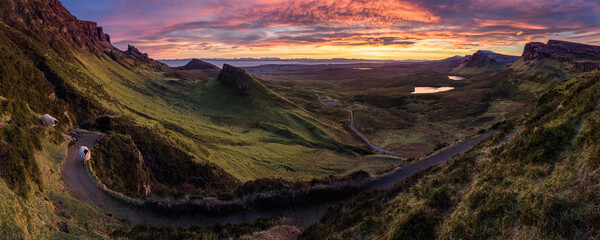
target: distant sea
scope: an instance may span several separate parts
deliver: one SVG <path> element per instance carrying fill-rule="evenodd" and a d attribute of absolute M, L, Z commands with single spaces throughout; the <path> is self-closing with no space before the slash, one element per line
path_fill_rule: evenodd
<path fill-rule="evenodd" d="M 383 63 L 406 62 L 419 62 L 422 60 L 405 60 L 401 61 L 387 60 L 372 60 L 350 59 L 318 59 L 282 60 L 251 60 L 229 59 L 200 59 L 206 62 L 213 64 L 219 67 L 223 67 L 223 64 L 227 64 L 238 67 L 252 67 L 264 65 L 288 65 L 293 64 L 310 65 L 333 64 L 347 64 L 370 63 Z M 182 66 L 188 63 L 192 59 L 179 59 L 175 60 L 157 60 L 168 65 L 171 67 L 175 67 Z"/>

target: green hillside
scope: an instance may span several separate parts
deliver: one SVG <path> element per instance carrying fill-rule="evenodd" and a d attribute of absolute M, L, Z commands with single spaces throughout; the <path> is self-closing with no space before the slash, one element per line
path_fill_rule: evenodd
<path fill-rule="evenodd" d="M 517 239 L 573 239 L 596 238 L 600 236 L 600 229 L 597 224 L 600 216 L 597 206 L 599 184 L 597 180 L 599 171 L 598 150 L 600 146 L 598 126 L 600 114 L 597 105 L 600 95 L 600 72 L 594 71 L 575 76 L 560 83 L 554 88 L 540 97 L 532 114 L 508 123 L 500 133 L 463 155 L 455 157 L 447 163 L 419 174 L 389 190 L 381 192 L 364 194 L 355 201 L 350 210 L 332 209 L 299 238 L 306 239 L 342 238 L 347 239 L 429 239 L 433 238 L 478 239 L 500 238 Z M 516 137 L 507 139 L 513 131 L 517 133 Z M 525 126 L 513 128 L 522 122 Z"/>
<path fill-rule="evenodd" d="M 79 238 L 104 238 L 123 226 L 120 222 L 103 214 L 100 210 L 75 199 L 61 177 L 61 169 L 68 144 L 74 141 L 66 133 L 73 129 L 82 128 L 108 133 L 108 137 L 101 141 L 93 162 L 98 169 L 97 173 L 110 187 L 135 197 L 145 196 L 139 185 L 153 184 L 151 195 L 171 197 L 205 197 L 231 193 L 244 182 L 261 178 L 282 178 L 293 181 L 342 175 L 361 169 L 373 172 L 387 168 L 398 160 L 367 161 L 352 151 L 357 149 L 366 152 L 363 143 L 356 139 L 339 124 L 326 123 L 268 89 L 257 79 L 250 76 L 254 90 L 248 96 L 239 96 L 213 78 L 195 81 L 172 78 L 174 70 L 149 58 L 131 46 L 124 52 L 110 45 L 109 39 L 95 23 L 76 20 L 57 0 L 0 0 L 0 134 L 0 238 L 65 239 L 67 233 Z M 50 114 L 59 120 L 57 127 L 45 127 L 40 119 L 43 114 Z M 138 150 L 144 161 L 137 170 L 127 171 L 122 169 L 137 166 L 129 157 L 138 156 Z"/>

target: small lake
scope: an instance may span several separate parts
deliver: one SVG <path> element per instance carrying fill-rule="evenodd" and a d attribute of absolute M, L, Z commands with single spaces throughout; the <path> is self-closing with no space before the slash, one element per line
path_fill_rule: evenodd
<path fill-rule="evenodd" d="M 453 88 L 455 87 L 415 87 L 415 90 L 410 94 L 426 94 L 442 92 L 443 92 L 455 89 Z"/>
<path fill-rule="evenodd" d="M 457 81 L 460 81 L 465 79 L 464 77 L 456 76 L 448 76 L 449 79 Z"/>

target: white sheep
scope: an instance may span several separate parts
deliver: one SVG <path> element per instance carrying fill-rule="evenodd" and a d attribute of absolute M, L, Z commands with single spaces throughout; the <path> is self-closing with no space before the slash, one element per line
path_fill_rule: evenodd
<path fill-rule="evenodd" d="M 57 125 L 59 121 L 55 118 L 53 117 L 48 114 L 44 114 L 42 117 L 42 119 L 45 125 L 48 126 L 53 127 Z"/>
<path fill-rule="evenodd" d="M 85 146 L 81 146 L 79 149 L 79 155 L 81 159 L 85 161 L 90 160 L 91 156 L 91 153 L 89 149 Z"/>

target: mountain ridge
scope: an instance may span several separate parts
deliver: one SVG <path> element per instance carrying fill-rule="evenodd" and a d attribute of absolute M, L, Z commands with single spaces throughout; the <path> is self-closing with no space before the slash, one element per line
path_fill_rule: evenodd
<path fill-rule="evenodd" d="M 487 50 L 480 50 L 468 57 L 458 66 L 451 71 L 451 74 L 459 75 L 464 76 L 471 76 L 487 72 L 501 70 L 506 68 L 506 67 L 519 59 L 519 57 L 517 56 L 504 55 Z"/>

